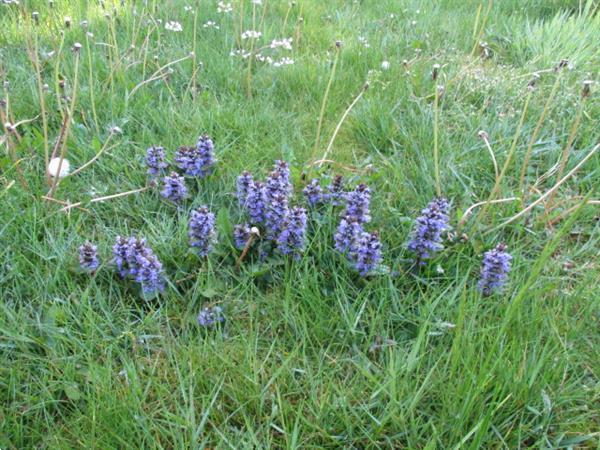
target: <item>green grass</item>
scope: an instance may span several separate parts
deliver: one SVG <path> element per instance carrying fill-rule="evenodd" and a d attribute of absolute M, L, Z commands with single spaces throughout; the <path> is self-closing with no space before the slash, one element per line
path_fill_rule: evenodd
<path fill-rule="evenodd" d="M 264 0 L 255 17 L 265 45 L 275 38 L 293 37 L 292 65 L 280 68 L 253 63 L 248 97 L 247 61 L 228 56 L 243 30 L 252 29 L 252 2 L 244 0 L 242 28 L 238 0 L 232 14 L 218 14 L 215 0 L 200 2 L 194 36 L 194 15 L 183 9 L 189 2 L 170 0 L 121 4 L 106 1 L 106 12 L 95 2 L 31 0 L 0 8 L 0 75 L 5 81 L 2 109 L 11 123 L 32 120 L 19 126 L 21 142 L 1 131 L 0 172 L 0 448 L 599 448 L 600 413 L 598 203 L 572 210 L 588 194 L 596 201 L 600 164 L 597 154 L 561 186 L 551 205 L 540 205 L 523 219 L 497 228 L 557 182 L 555 172 L 580 104 L 582 80 L 598 78 L 600 21 L 595 1 L 503 0 L 488 8 L 488 2 L 449 0 L 298 1 L 290 10 L 287 1 Z M 322 174 L 339 173 L 373 188 L 371 230 L 381 231 L 385 262 L 393 273 L 361 279 L 331 247 L 338 211 L 312 220 L 308 249 L 301 260 L 246 261 L 238 271 L 229 228 L 242 219 L 233 194 L 236 176 L 245 168 L 263 177 L 275 158 L 290 161 L 298 201 L 312 155 L 324 92 L 330 77 L 336 39 L 343 43 L 325 109 L 316 159 L 321 157 L 344 111 L 369 79 L 370 86 L 341 126 Z M 495 181 L 492 161 L 477 131 L 486 130 L 499 165 L 503 165 L 517 129 L 531 76 L 540 71 L 515 151 L 496 198 L 523 197 L 522 201 L 491 205 L 484 215 L 477 208 L 458 232 L 469 236 L 453 241 L 419 274 L 408 270 L 406 244 L 414 218 L 435 194 L 433 151 L 435 85 L 444 85 L 438 125 L 442 193 L 453 202 L 452 224 L 456 228 L 468 207 L 489 197 Z M 162 201 L 155 190 L 92 204 L 90 199 L 143 187 L 147 183 L 143 158 L 148 145 L 164 145 L 171 159 L 177 145 L 191 144 L 204 131 L 214 138 L 219 163 L 215 174 L 191 187 L 194 194 L 180 211 Z M 145 236 L 165 266 L 170 286 L 157 300 L 146 302 L 110 268 L 111 246 L 117 234 Z M 69 49 L 81 41 L 77 96 L 67 143 L 67 157 L 75 169 L 98 153 L 113 126 L 123 128 L 96 163 L 58 184 L 56 199 L 83 203 L 87 211 L 59 212 L 60 205 L 42 199 L 47 192 L 44 164 L 45 142 L 52 150 L 73 92 L 76 55 Z M 505 241 L 515 259 L 505 294 L 482 298 L 475 288 L 482 252 Z M 186 229 L 189 209 L 205 203 L 219 216 L 220 244 L 207 261 L 188 253 Z M 597 85 L 585 103 L 565 174 L 599 143 Z M 519 192 L 519 176 L 527 145 L 558 75 L 551 69 L 564 57 L 574 66 L 561 72 L 556 96 L 533 146 L 524 192 Z M 98 244 L 105 264 L 94 278 L 76 272 L 78 246 L 88 238 Z M 218 330 L 200 330 L 194 319 L 202 306 L 222 305 L 228 322 Z M 201 67 L 192 90 L 193 58 L 174 64 L 168 79 L 147 83 L 130 96 L 133 89 L 163 65 L 189 55 L 193 48 Z M 29 57 L 37 42 L 49 135 L 45 141 L 36 74 Z M 64 15 L 73 18 L 59 53 Z M 167 20 L 182 22 L 180 34 L 163 29 Z M 479 57 L 478 41 L 487 41 L 492 57 Z M 442 65 L 439 79 L 430 79 L 434 63 Z M 31 11 L 40 11 L 40 26 L 33 26 Z M 202 27 L 207 20 L 218 22 L 220 30 Z M 87 19 L 92 38 L 78 25 Z M 155 30 L 146 21 L 163 20 Z M 64 92 L 56 84 L 66 78 Z"/>

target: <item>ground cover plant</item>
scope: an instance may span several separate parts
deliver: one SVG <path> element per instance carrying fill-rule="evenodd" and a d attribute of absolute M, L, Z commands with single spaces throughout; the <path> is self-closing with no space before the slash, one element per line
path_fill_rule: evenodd
<path fill-rule="evenodd" d="M 420 1 L 416 0 L 345 1 L 89 1 L 4 0 L 0 5 L 0 147 L 0 448 L 599 448 L 599 356 L 598 185 L 600 181 L 597 80 L 600 63 L 600 18 L 593 0 Z"/>

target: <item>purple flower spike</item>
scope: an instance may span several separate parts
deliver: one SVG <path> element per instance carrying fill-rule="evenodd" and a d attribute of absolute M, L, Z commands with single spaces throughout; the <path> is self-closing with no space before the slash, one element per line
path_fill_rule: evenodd
<path fill-rule="evenodd" d="M 346 209 L 343 215 L 347 218 L 352 218 L 362 224 L 370 221 L 369 208 L 371 192 L 369 188 L 364 184 L 359 184 L 355 190 L 346 194 Z"/>
<path fill-rule="evenodd" d="M 201 207 L 192 211 L 190 217 L 188 234 L 191 246 L 195 248 L 200 256 L 205 257 L 212 251 L 212 247 L 216 237 L 215 224 L 215 218 L 214 214 L 210 212 L 206 206 Z"/>
<path fill-rule="evenodd" d="M 127 267 L 128 266 L 127 275 L 134 276 L 138 274 L 139 265 L 138 260 L 139 257 L 143 257 L 145 258 L 153 256 L 153 252 L 150 248 L 146 246 L 146 242 L 145 239 L 141 238 L 130 237 L 128 240 L 126 251 L 125 251 Z"/>
<path fill-rule="evenodd" d="M 248 223 L 235 225 L 234 230 L 234 241 L 236 249 L 242 250 L 246 245 L 246 244 L 250 238 L 251 234 L 251 229 Z"/>
<path fill-rule="evenodd" d="M 82 246 L 79 247 L 79 258 L 80 268 L 85 271 L 91 273 L 95 272 L 99 265 L 99 260 L 97 254 L 97 247 L 89 242 L 85 242 Z"/>
<path fill-rule="evenodd" d="M 359 222 L 352 218 L 342 218 L 334 235 L 335 249 L 340 252 L 349 255 L 354 254 L 357 246 L 358 240 L 364 232 Z"/>
<path fill-rule="evenodd" d="M 443 198 L 437 198 L 430 202 L 426 208 L 421 211 L 421 215 L 416 219 L 411 239 L 408 244 L 408 249 L 416 254 L 416 260 L 419 265 L 424 265 L 425 261 L 444 248 L 442 244 L 442 233 L 449 229 L 449 204 L 447 200 Z"/>
<path fill-rule="evenodd" d="M 178 168 L 184 171 L 185 174 L 191 176 L 198 176 L 198 174 L 196 162 L 197 158 L 196 151 L 196 147 L 192 146 L 181 146 L 176 150 L 175 157 L 175 162 Z"/>
<path fill-rule="evenodd" d="M 185 181 L 183 177 L 178 175 L 176 172 L 172 172 L 169 176 L 165 176 L 163 180 L 163 188 L 161 194 L 165 199 L 169 200 L 174 203 L 179 204 L 187 195 L 187 189 L 185 185 Z"/>
<path fill-rule="evenodd" d="M 128 275 L 127 264 L 127 256 L 129 245 L 128 240 L 120 236 L 116 236 L 116 241 L 113 247 L 113 260 L 122 278 Z"/>
<path fill-rule="evenodd" d="M 212 140 L 206 135 L 200 137 L 196 146 L 183 146 L 178 148 L 175 155 L 175 161 L 178 167 L 183 170 L 186 175 L 196 177 L 204 177 L 212 173 L 215 164 L 214 155 L 214 146 Z"/>
<path fill-rule="evenodd" d="M 244 171 L 237 179 L 237 190 L 236 194 L 240 206 L 245 207 L 247 203 L 248 195 L 251 188 L 254 183 L 252 175 L 248 171 Z"/>
<path fill-rule="evenodd" d="M 150 176 L 155 177 L 161 174 L 168 165 L 165 160 L 164 148 L 159 146 L 151 146 L 146 151 L 146 157 L 145 161 L 148 168 L 147 172 Z"/>
<path fill-rule="evenodd" d="M 264 186 L 261 182 L 257 181 L 250 185 L 247 197 L 246 205 L 248 212 L 253 224 L 257 224 L 261 223 L 265 220 L 266 202 L 266 195 Z"/>
<path fill-rule="evenodd" d="M 283 229 L 277 239 L 277 247 L 282 254 L 293 254 L 296 259 L 299 259 L 305 244 L 306 235 L 307 215 L 305 208 L 295 207 L 288 213 Z"/>
<path fill-rule="evenodd" d="M 215 163 L 214 154 L 214 144 L 211 138 L 207 135 L 202 135 L 198 140 L 196 145 L 198 156 L 198 164 L 199 176 L 203 177 L 208 175 L 212 173 L 214 168 Z"/>
<path fill-rule="evenodd" d="M 284 161 L 276 161 L 273 170 L 268 177 L 266 183 L 266 191 L 268 199 L 270 200 L 279 195 L 282 195 L 288 197 L 292 192 L 292 186 L 290 180 L 290 170 L 288 164 Z"/>
<path fill-rule="evenodd" d="M 164 291 L 165 285 L 162 267 L 162 264 L 150 250 L 150 253 L 146 255 L 140 254 L 136 256 L 136 263 L 138 267 L 135 281 L 141 284 L 142 290 L 145 295 L 152 295 Z"/>
<path fill-rule="evenodd" d="M 119 271 L 120 275 L 124 278 L 128 276 L 132 277 L 135 281 L 141 284 L 142 290 L 145 295 L 151 295 L 164 290 L 165 282 L 161 263 L 154 254 L 151 248 L 147 247 L 145 239 L 136 237 L 125 238 L 117 236 L 113 251 L 114 261 Z"/>
<path fill-rule="evenodd" d="M 506 283 L 511 267 L 512 256 L 506 250 L 507 247 L 503 244 L 499 244 L 496 248 L 485 252 L 482 264 L 480 278 L 478 288 L 484 296 L 488 296 L 495 292 L 500 292 Z"/>
<path fill-rule="evenodd" d="M 314 179 L 304 188 L 303 193 L 306 198 L 308 203 L 310 207 L 315 207 L 324 200 L 323 190 L 320 185 L 318 179 Z"/>
<path fill-rule="evenodd" d="M 358 241 L 355 255 L 356 261 L 355 266 L 361 276 L 365 276 L 378 267 L 382 259 L 381 250 L 382 245 L 379 239 L 379 236 L 377 232 L 369 233 L 364 232 Z"/>
<path fill-rule="evenodd" d="M 270 199 L 266 206 L 265 217 L 265 222 L 267 230 L 267 237 L 271 239 L 275 239 L 283 229 L 288 213 L 288 200 L 286 196 L 282 194 L 278 194 Z"/>
<path fill-rule="evenodd" d="M 214 307 L 206 307 L 202 309 L 197 318 L 198 324 L 203 327 L 209 328 L 213 326 L 217 323 L 222 323 L 226 320 L 222 313 L 222 308 L 216 306 Z"/>
<path fill-rule="evenodd" d="M 329 186 L 327 188 L 327 194 L 325 194 L 327 200 L 329 200 L 333 206 L 338 206 L 343 204 L 347 195 L 344 191 L 344 183 L 342 175 L 336 175 Z"/>

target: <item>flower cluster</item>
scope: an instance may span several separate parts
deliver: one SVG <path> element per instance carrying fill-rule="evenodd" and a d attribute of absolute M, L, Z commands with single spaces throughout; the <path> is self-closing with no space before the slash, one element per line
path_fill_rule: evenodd
<path fill-rule="evenodd" d="M 147 246 L 145 239 L 133 237 L 126 238 L 117 236 L 113 249 L 113 260 L 116 265 L 122 278 L 129 277 L 141 285 L 143 293 L 150 296 L 163 291 L 165 286 L 165 281 L 163 273 L 162 265 L 150 247 Z"/>
<path fill-rule="evenodd" d="M 478 284 L 478 288 L 484 296 L 488 296 L 497 291 L 501 291 L 508 277 L 511 267 L 512 256 L 506 252 L 506 246 L 503 244 L 499 244 L 493 249 L 485 252 L 480 273 L 480 279 Z"/>
<path fill-rule="evenodd" d="M 187 189 L 185 185 L 185 181 L 183 177 L 179 175 L 175 172 L 172 172 L 171 174 L 163 178 L 163 188 L 161 192 L 162 197 L 176 204 L 180 203 L 184 199 L 187 197 Z"/>
<path fill-rule="evenodd" d="M 164 148 L 159 146 L 151 146 L 146 151 L 146 157 L 145 161 L 148 168 L 147 172 L 150 176 L 155 177 L 162 173 L 163 170 L 169 166 L 166 162 Z"/>
<path fill-rule="evenodd" d="M 178 148 L 176 152 L 175 159 L 176 164 L 180 169 L 184 171 L 185 175 L 196 177 L 204 177 L 212 173 L 215 162 L 214 155 L 214 145 L 212 140 L 208 136 L 204 135 L 199 138 L 196 146 L 183 146 Z"/>
<path fill-rule="evenodd" d="M 201 310 L 197 318 L 197 321 L 200 326 L 208 328 L 212 327 L 216 324 L 225 322 L 225 318 L 222 313 L 222 308 L 218 306 L 212 307 L 206 307 Z"/>
<path fill-rule="evenodd" d="M 99 261 L 97 253 L 97 247 L 90 242 L 86 242 L 81 246 L 79 248 L 79 260 L 80 268 L 84 271 L 91 273 L 95 272 L 99 266 Z"/>
<path fill-rule="evenodd" d="M 237 179 L 236 188 L 236 196 L 238 200 L 240 207 L 245 207 L 247 203 L 249 191 L 254 187 L 254 181 L 252 175 L 248 171 L 244 171 Z"/>
<path fill-rule="evenodd" d="M 370 213 L 370 206 L 371 190 L 364 184 L 360 184 L 352 191 L 345 193 L 341 190 L 342 182 L 341 178 L 335 178 L 328 189 L 331 200 L 339 204 L 344 200 L 346 205 L 334 237 L 334 243 L 336 250 L 344 254 L 354 266 L 361 276 L 366 276 L 379 266 L 382 259 L 381 250 L 382 246 L 377 232 L 369 233 L 363 229 L 363 225 L 371 220 Z"/>
<path fill-rule="evenodd" d="M 175 155 L 175 165 L 184 172 L 184 175 L 196 177 L 205 177 L 213 172 L 215 163 L 214 150 L 214 144 L 211 138 L 206 135 L 202 135 L 198 140 L 196 146 L 182 146 L 177 149 Z M 178 204 L 189 195 L 188 193 L 184 178 L 176 172 L 172 171 L 169 175 L 163 178 L 162 183 L 161 195 L 166 199 Z M 165 151 L 163 147 L 159 146 L 151 146 L 146 151 L 145 161 L 148 175 L 152 178 L 155 178 L 162 174 L 169 165 L 166 160 Z"/>
<path fill-rule="evenodd" d="M 408 244 L 408 249 L 416 255 L 416 262 L 420 265 L 424 265 L 425 261 L 444 248 L 442 243 L 442 234 L 449 229 L 449 217 L 448 215 L 450 207 L 448 201 L 443 198 L 436 198 L 429 203 L 428 206 L 421 211 L 421 215 L 416 219 L 411 239 Z"/>
<path fill-rule="evenodd" d="M 367 233 L 369 232 L 363 232 L 358 242 L 356 250 L 356 261 L 355 266 L 359 273 L 363 277 L 367 275 L 378 267 L 382 260 L 381 249 L 382 245 L 379 239 L 379 236 L 377 232 Z"/>
<path fill-rule="evenodd" d="M 212 251 L 212 247 L 216 239 L 215 222 L 215 218 L 214 214 L 210 212 L 206 206 L 201 206 L 201 207 L 191 212 L 190 216 L 188 234 L 191 246 L 196 249 L 199 255 L 205 257 Z"/>
<path fill-rule="evenodd" d="M 248 31 L 244 31 L 241 35 L 241 37 L 243 40 L 250 39 L 257 39 L 261 37 L 262 35 L 262 33 L 258 31 L 252 30 L 246 30 Z"/>
<path fill-rule="evenodd" d="M 327 198 L 333 206 L 338 206 L 343 204 L 346 198 L 343 176 L 337 174 L 333 179 L 331 183 L 327 188 L 327 194 L 325 194 Z"/>
<path fill-rule="evenodd" d="M 323 190 L 318 179 L 314 179 L 304 188 L 303 193 L 310 207 L 315 207 L 324 201 L 324 195 Z"/>
<path fill-rule="evenodd" d="M 252 225 L 264 227 L 266 237 L 282 254 L 291 255 L 298 258 L 304 248 L 305 242 L 307 219 L 306 209 L 300 208 L 292 208 L 289 204 L 293 191 L 289 166 L 287 162 L 278 160 L 264 183 L 255 180 L 249 172 L 243 172 L 237 179 L 236 194 L 238 202 L 250 218 Z M 250 228 L 249 224 L 235 225 L 234 232 L 234 239 L 237 249 L 243 249 L 252 234 L 259 236 L 261 231 L 256 228 Z M 263 247 L 263 253 L 268 253 Z"/>
<path fill-rule="evenodd" d="M 217 13 L 222 13 L 226 14 L 227 13 L 231 13 L 233 9 L 232 6 L 232 4 L 230 2 L 226 3 L 222 1 L 219 1 L 217 7 Z"/>
<path fill-rule="evenodd" d="M 307 217 L 306 210 L 300 207 L 296 207 L 291 209 L 284 222 L 281 232 L 277 238 L 277 249 L 283 254 L 292 254 L 298 260 L 304 247 L 306 237 Z"/>
<path fill-rule="evenodd" d="M 242 250 L 246 245 L 251 235 L 251 227 L 246 223 L 244 224 L 239 224 L 234 226 L 234 232 L 233 230 L 234 238 L 234 244 L 237 249 Z"/>

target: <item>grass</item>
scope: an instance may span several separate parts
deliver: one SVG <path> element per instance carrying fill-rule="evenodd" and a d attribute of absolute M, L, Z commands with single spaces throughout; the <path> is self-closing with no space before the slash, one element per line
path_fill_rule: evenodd
<path fill-rule="evenodd" d="M 293 6 L 272 0 L 254 9 L 250 1 L 233 1 L 233 13 L 220 14 L 214 1 L 193 2 L 169 1 L 106 3 L 106 11 L 94 1 L 30 1 L 0 6 L 0 75 L 4 80 L 2 121 L 17 124 L 18 137 L 5 126 L 0 139 L 0 448 L 511 448 L 597 448 L 600 425 L 598 261 L 599 232 L 597 202 L 574 209 L 585 198 L 596 202 L 600 160 L 595 154 L 549 198 L 520 219 L 499 227 L 556 184 L 559 164 L 567 146 L 566 175 L 599 143 L 597 86 L 583 105 L 579 99 L 583 80 L 597 78 L 600 55 L 595 39 L 600 32 L 600 18 L 595 1 L 505 0 L 501 2 L 389 0 L 352 2 L 304 0 Z M 245 169 L 264 176 L 275 158 L 290 161 L 297 193 L 307 181 L 302 176 L 327 150 L 329 162 L 313 174 L 342 173 L 354 184 L 365 181 L 374 191 L 370 229 L 381 231 L 385 261 L 392 273 L 361 279 L 331 247 L 338 212 L 312 219 L 308 249 L 301 260 L 246 261 L 238 271 L 229 231 L 242 219 L 232 194 L 237 175 Z M 216 173 L 192 186 L 194 196 L 178 211 L 152 190 L 92 204 L 92 198 L 142 188 L 147 184 L 143 159 L 147 146 L 164 145 L 171 159 L 176 146 L 193 143 L 204 131 L 214 137 L 219 161 Z M 435 194 L 434 134 L 437 138 L 441 192 L 453 202 L 452 225 L 467 237 L 447 243 L 445 250 L 420 273 L 407 270 L 405 246 L 414 218 Z M 170 286 L 158 300 L 145 302 L 111 270 L 109 256 L 116 234 L 145 236 L 165 266 Z M 81 167 L 101 150 L 115 126 L 121 128 L 95 162 L 58 184 L 54 198 L 84 206 L 64 214 L 60 205 L 42 198 L 48 191 L 44 155 L 55 147 L 65 115 L 70 118 L 65 151 L 73 168 Z M 253 21 L 264 35 L 256 45 L 293 36 L 292 64 L 278 68 L 229 56 Z M 475 288 L 482 252 L 505 241 L 515 261 L 505 294 L 482 298 Z M 186 231 L 189 209 L 205 203 L 218 215 L 220 244 L 207 261 L 188 253 Z M 105 262 L 95 278 L 77 272 L 77 247 L 88 238 L 98 245 Z M 222 305 L 227 323 L 217 330 L 200 330 L 194 319 L 202 306 Z M 462 217 L 471 205 L 491 198 L 517 197 L 522 200 L 496 203 Z M 477 132 L 484 130 L 504 176 L 497 182 L 489 151 Z M 530 80 L 535 72 L 541 74 L 519 126 Z M 556 92 L 538 132 L 534 131 L 555 82 Z M 564 57 L 574 66 L 557 74 L 552 68 Z M 180 21 L 183 32 L 164 30 L 167 20 Z M 535 132 L 522 188 L 520 171 Z M 487 41 L 490 58 L 479 56 L 479 40 Z M 436 85 L 444 86 L 435 118 Z M 369 88 L 341 120 L 368 80 Z M 432 65 L 441 64 L 438 80 L 431 80 Z M 83 44 L 78 56 L 70 50 L 77 41 Z M 39 79 L 30 55 L 39 57 Z M 72 18 L 71 28 L 64 29 L 63 16 Z M 221 28 L 202 27 L 210 19 Z M 79 25 L 87 19 L 90 36 Z M 39 27 L 30 17 L 39 10 Z"/>

